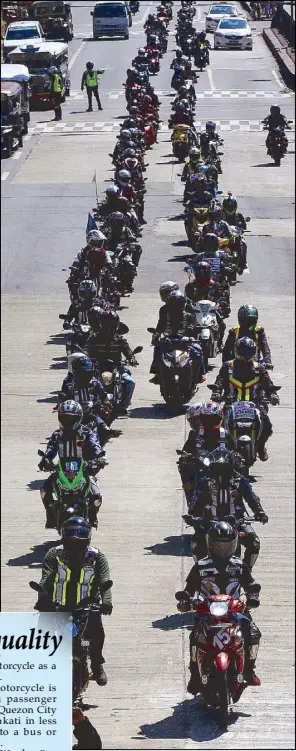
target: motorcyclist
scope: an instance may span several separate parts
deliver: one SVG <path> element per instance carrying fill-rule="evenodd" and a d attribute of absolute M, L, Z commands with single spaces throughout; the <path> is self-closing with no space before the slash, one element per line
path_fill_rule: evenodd
<path fill-rule="evenodd" d="M 83 279 L 77 287 L 77 295 L 78 299 L 71 303 L 66 316 L 63 326 L 64 329 L 69 329 L 73 323 L 82 324 L 87 324 L 88 322 L 87 314 L 89 309 L 95 304 L 95 300 L 99 303 L 98 291 L 95 282 L 90 279 Z"/>
<path fill-rule="evenodd" d="M 195 146 L 191 146 L 188 157 L 186 157 L 184 166 L 181 178 L 182 182 L 186 182 L 189 176 L 196 173 L 196 166 L 200 161 L 201 157 L 199 148 Z"/>
<path fill-rule="evenodd" d="M 112 259 L 110 253 L 106 250 L 107 237 L 99 230 L 92 230 L 88 233 L 87 240 L 87 245 L 75 255 L 74 263 L 78 273 L 82 275 L 89 273 L 91 277 L 94 281 L 99 278 L 101 270 L 104 268 L 112 268 Z"/>
<path fill-rule="evenodd" d="M 277 128 L 286 129 L 290 130 L 291 129 L 287 119 L 281 112 L 281 108 L 277 105 L 272 105 L 270 108 L 270 113 L 262 122 L 264 126 L 269 130 L 266 140 L 267 153 L 271 155 L 270 149 L 272 138 L 272 132 Z M 288 145 L 288 140 L 285 136 L 286 145 Z"/>
<path fill-rule="evenodd" d="M 198 206 L 210 206 L 213 198 L 209 190 L 209 187 L 207 179 L 205 175 L 201 173 L 191 175 L 191 190 L 186 193 L 186 197 L 183 202 L 185 206 L 189 209 Z"/>
<path fill-rule="evenodd" d="M 132 61 L 132 63 L 133 67 L 137 67 L 139 65 L 144 64 L 148 65 L 149 60 L 147 54 L 146 50 L 143 48 L 139 48 L 136 56 Z"/>
<path fill-rule="evenodd" d="M 114 148 L 113 154 L 110 154 L 112 157 L 113 164 L 116 164 L 119 154 L 127 148 L 127 146 L 128 142 L 132 140 L 131 136 L 130 129 L 123 129 L 117 137 L 117 142 Z"/>
<path fill-rule="evenodd" d="M 91 528 L 87 521 L 81 517 L 73 516 L 63 523 L 61 534 L 61 544 L 53 546 L 46 554 L 42 566 L 42 576 L 39 584 L 45 590 L 44 594 L 40 593 L 34 609 L 49 612 L 50 606 L 54 610 L 59 606 L 73 611 L 82 599 L 88 596 L 95 601 L 99 598 L 101 589 L 110 579 L 110 571 L 106 556 L 99 550 L 91 546 Z M 111 587 L 101 593 L 102 604 L 99 612 L 90 612 L 87 628 L 87 636 L 90 640 L 90 657 L 93 676 L 99 686 L 105 686 L 107 682 L 107 676 L 103 667 L 105 662 L 102 652 L 105 639 L 105 635 L 101 615 L 111 615 L 112 611 Z"/>
<path fill-rule="evenodd" d="M 183 592 L 184 598 L 178 602 L 178 610 L 185 612 L 190 610 L 190 598 L 202 594 L 205 598 L 212 594 L 227 593 L 238 599 L 243 590 L 247 596 L 245 614 L 249 620 L 242 619 L 241 628 L 244 637 L 245 653 L 245 662 L 244 677 L 248 685 L 259 686 L 261 682 L 255 672 L 255 667 L 261 636 L 260 630 L 253 621 L 248 608 L 260 606 L 259 595 L 261 587 L 253 578 L 249 568 L 241 559 L 235 556 L 238 539 L 238 534 L 229 523 L 221 521 L 212 524 L 206 535 L 208 556 L 196 562 L 187 576 L 185 588 Z M 197 620 L 193 629 L 190 634 L 190 669 L 191 677 L 186 690 L 196 696 L 200 689 L 199 671 L 194 652 L 200 630 L 200 621 Z"/>
<path fill-rule="evenodd" d="M 215 274 L 215 281 L 220 287 L 221 293 L 223 297 L 223 316 L 227 318 L 230 313 L 230 289 L 227 277 L 229 262 L 231 262 L 231 256 L 224 251 L 219 249 L 219 238 L 213 233 L 209 233 L 199 239 L 196 249 L 196 262 L 192 263 L 193 270 L 199 262 L 203 261 L 211 263 L 216 258 L 219 262 L 219 267 Z M 222 299 L 220 299 L 220 304 L 222 304 Z"/>
<path fill-rule="evenodd" d="M 95 419 L 97 433 L 101 447 L 111 438 L 120 435 L 120 431 L 114 430 L 107 426 L 103 417 L 104 413 L 103 407 L 106 396 L 105 388 L 101 382 L 95 375 L 95 370 L 92 360 L 85 355 L 72 357 L 71 370 L 63 380 L 61 391 L 58 397 L 60 403 L 67 400 L 73 400 L 81 404 L 83 409 L 85 403 L 94 403 L 90 413 L 83 413 L 83 424 L 86 426 Z"/>
<path fill-rule="evenodd" d="M 84 475 L 89 478 L 90 488 L 90 506 L 89 513 L 91 525 L 96 526 L 97 513 L 102 502 L 102 497 L 91 472 L 97 473 L 105 464 L 102 452 L 102 448 L 92 430 L 82 425 L 83 411 L 81 406 L 77 401 L 67 400 L 58 406 L 58 413 L 59 429 L 53 432 L 49 440 L 45 453 L 38 465 L 39 469 L 43 471 L 48 471 L 48 464 L 52 462 L 57 455 L 64 461 L 83 460 L 88 462 L 88 468 L 84 468 Z M 46 521 L 45 528 L 55 528 L 53 489 L 56 473 L 53 474 L 46 479 L 40 491 L 42 500 L 46 513 Z"/>
<path fill-rule="evenodd" d="M 247 512 L 244 503 L 247 503 L 254 515 L 256 520 L 264 524 L 268 523 L 268 517 L 263 509 L 259 498 L 254 492 L 248 479 L 235 471 L 233 453 L 227 449 L 220 446 L 209 454 L 209 464 L 205 476 L 199 478 L 189 510 L 189 515 L 196 519 L 201 517 L 202 521 L 194 523 L 196 547 L 204 540 L 204 530 L 213 520 L 230 521 L 234 524 L 238 532 L 240 543 L 245 547 L 244 562 L 251 571 L 257 560 L 260 549 L 260 541 L 251 525 L 243 520 Z"/>
<path fill-rule="evenodd" d="M 118 211 L 115 211 L 110 214 L 108 218 L 104 224 L 104 230 L 106 233 L 108 245 L 109 249 L 114 251 L 118 245 L 123 245 L 121 244 L 136 242 L 136 238 L 134 234 L 128 226 L 127 227 L 126 219 L 123 213 Z"/>
<path fill-rule="evenodd" d="M 188 109 L 187 103 L 184 99 L 176 103 L 176 107 L 170 118 L 169 123 L 169 128 L 171 128 L 175 125 L 182 124 L 188 125 L 194 128 L 194 116 L 190 109 Z"/>
<path fill-rule="evenodd" d="M 175 59 L 174 57 L 170 66 L 170 69 L 175 69 L 176 65 L 179 66 L 183 65 L 184 61 L 184 57 L 182 51 L 179 49 L 178 48 L 176 52 Z"/>
<path fill-rule="evenodd" d="M 222 144 L 223 141 L 216 132 L 216 123 L 210 120 L 206 122 L 206 130 L 201 132 L 200 137 L 200 141 L 201 151 L 203 158 L 207 158 L 209 154 L 209 145 L 210 141 L 216 141 L 217 145 Z"/>
<path fill-rule="evenodd" d="M 197 67 L 200 59 L 200 51 L 203 46 L 206 50 L 206 61 L 208 65 L 210 61 L 209 58 L 209 51 L 211 47 L 209 40 L 207 40 L 205 31 L 201 31 L 200 33 L 196 33 L 194 39 L 194 43 L 192 51 L 193 52 L 194 60 Z"/>
<path fill-rule="evenodd" d="M 190 427 L 190 432 L 185 442 L 179 459 L 177 463 L 187 502 L 191 501 L 196 483 L 197 479 L 197 461 L 201 455 L 212 451 L 218 447 L 226 447 L 233 451 L 235 450 L 235 443 L 230 433 L 222 427 L 223 410 L 220 405 L 213 403 L 198 402 L 190 406 L 187 411 L 187 417 Z"/>
<path fill-rule="evenodd" d="M 200 300 L 205 300 L 209 299 L 217 304 L 222 295 L 225 296 L 226 291 L 221 289 L 221 285 L 212 279 L 211 274 L 211 265 L 205 261 L 200 261 L 196 266 L 194 271 L 195 279 L 187 284 L 185 288 L 185 294 L 188 299 L 194 303 L 198 302 Z M 222 349 L 223 338 L 226 326 L 218 310 L 214 310 L 219 327 L 218 334 L 218 345 L 219 349 Z"/>
<path fill-rule="evenodd" d="M 136 193 L 132 185 L 131 180 L 131 175 L 129 171 L 125 169 L 121 169 L 118 173 L 115 179 L 117 184 L 121 188 L 121 193 L 133 206 L 136 202 L 136 197 L 137 199 Z"/>
<path fill-rule="evenodd" d="M 190 337 L 196 339 L 196 320 L 194 314 L 186 308 L 186 296 L 178 289 L 173 289 L 170 294 L 166 303 L 160 310 L 159 319 L 157 324 L 156 331 L 153 335 L 151 343 L 155 345 L 153 361 L 149 372 L 155 375 L 149 382 L 159 384 L 159 365 L 162 351 L 164 346 L 160 340 L 162 334 L 166 333 L 166 335 L 173 339 L 175 335 L 182 335 L 185 337 Z M 195 366 L 197 374 L 204 376 L 204 370 L 202 350 L 201 346 L 197 342 L 190 344 L 190 352 L 192 356 L 193 366 Z"/>
<path fill-rule="evenodd" d="M 222 209 L 218 204 L 214 204 L 216 205 L 211 206 L 208 213 L 208 221 L 204 225 L 202 231 L 203 236 L 209 232 L 214 233 L 221 237 L 226 237 L 230 239 L 233 237 L 232 230 L 228 223 L 222 219 Z"/>
<path fill-rule="evenodd" d="M 230 225 L 236 226 L 239 224 L 241 224 L 244 230 L 248 227 L 245 218 L 241 212 L 237 212 L 238 205 L 236 199 L 230 191 L 228 191 L 227 197 L 224 198 L 222 203 L 223 219 Z"/>
<path fill-rule="evenodd" d="M 92 330 L 87 343 L 87 350 L 89 357 L 98 363 L 99 371 L 110 370 L 109 360 L 113 363 L 115 368 L 121 366 L 122 378 L 122 396 L 121 403 L 116 408 L 118 414 L 123 415 L 127 415 L 135 387 L 135 381 L 131 376 L 129 368 L 122 364 L 122 354 L 126 359 L 130 365 L 135 366 L 138 364 L 126 339 L 118 333 L 119 321 L 119 317 L 114 311 L 107 313 L 93 307 L 89 314 L 89 319 Z"/>
<path fill-rule="evenodd" d="M 236 341 L 242 337 L 248 337 L 255 342 L 257 350 L 256 357 L 259 361 L 261 355 L 264 361 L 264 364 L 267 369 L 272 369 L 271 356 L 270 348 L 268 342 L 264 328 L 258 324 L 258 309 L 253 305 L 247 304 L 240 307 L 238 311 L 238 325 L 231 328 L 229 332 L 223 348 L 222 356 L 223 362 L 233 359 L 235 356 L 235 349 Z"/>
<path fill-rule="evenodd" d="M 256 343 L 249 337 L 244 336 L 236 341 L 235 358 L 223 364 L 216 379 L 212 392 L 212 401 L 219 401 L 223 398 L 229 397 L 234 401 L 246 400 L 255 402 L 258 409 L 260 410 L 262 419 L 262 431 L 259 437 L 257 447 L 258 455 L 261 461 L 266 461 L 268 457 L 267 451 L 265 445 L 268 439 L 273 434 L 271 422 L 265 409 L 260 402 L 264 393 L 272 405 L 279 405 L 279 398 L 277 394 L 278 387 L 274 385 L 265 367 L 253 360 L 256 353 Z"/>

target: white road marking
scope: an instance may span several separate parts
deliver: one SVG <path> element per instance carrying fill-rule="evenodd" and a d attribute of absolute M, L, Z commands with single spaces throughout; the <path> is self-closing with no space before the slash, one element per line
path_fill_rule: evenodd
<path fill-rule="evenodd" d="M 151 10 L 151 6 L 149 5 L 147 10 L 145 12 L 142 19 L 137 21 L 134 21 L 133 19 L 133 26 L 138 25 L 144 24 L 148 15 Z"/>
<path fill-rule="evenodd" d="M 6 180 L 10 173 L 8 172 L 4 172 L 2 173 L 1 174 L 1 181 L 5 181 Z"/>
<path fill-rule="evenodd" d="M 69 65 L 68 64 L 68 69 L 71 70 L 77 58 L 81 52 L 84 46 L 85 46 L 85 42 L 83 41 L 78 49 L 71 59 Z"/>
<path fill-rule="evenodd" d="M 207 71 L 210 87 L 212 92 L 215 92 L 216 90 L 216 88 L 213 81 L 213 73 L 211 69 L 211 68 L 207 67 L 209 68 L 206 69 Z"/>
<path fill-rule="evenodd" d="M 31 134 L 29 133 L 23 137 L 23 141 L 27 141 L 31 139 Z"/>
<path fill-rule="evenodd" d="M 22 153 L 22 152 L 23 151 L 19 150 L 17 151 L 13 154 L 11 158 L 15 160 L 19 159 L 21 157 Z"/>
<path fill-rule="evenodd" d="M 283 83 L 280 79 L 276 71 L 273 68 L 272 73 L 277 83 L 281 88 L 285 88 L 284 84 Z"/>

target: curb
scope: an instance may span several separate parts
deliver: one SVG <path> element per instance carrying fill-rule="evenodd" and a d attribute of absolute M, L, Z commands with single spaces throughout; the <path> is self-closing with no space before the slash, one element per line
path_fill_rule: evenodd
<path fill-rule="evenodd" d="M 271 29 L 263 29 L 263 38 L 273 55 L 276 59 L 282 72 L 285 77 L 286 82 L 289 87 L 295 90 L 295 66 L 292 61 L 291 57 L 287 53 L 286 48 L 283 47 L 274 33 Z"/>

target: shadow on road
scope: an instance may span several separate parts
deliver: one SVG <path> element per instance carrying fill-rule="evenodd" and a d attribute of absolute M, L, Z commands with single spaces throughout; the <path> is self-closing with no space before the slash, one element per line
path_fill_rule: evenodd
<path fill-rule="evenodd" d="M 8 566 L 26 566 L 29 568 L 41 568 L 45 555 L 49 549 L 57 545 L 59 539 L 56 539 L 51 541 L 47 541 L 39 545 L 36 545 L 31 548 L 31 552 L 25 554 L 18 557 L 9 559 L 7 563 Z"/>
<path fill-rule="evenodd" d="M 185 535 L 180 535 L 178 536 L 171 536 L 164 538 L 164 542 L 156 544 L 143 548 L 151 554 L 159 555 L 182 556 L 192 556 L 189 547 L 189 536 Z"/>
<path fill-rule="evenodd" d="M 271 162 L 273 163 L 269 162 L 271 163 L 263 163 L 251 165 L 253 167 L 257 167 L 255 168 L 262 167 L 276 167 L 275 163 Z"/>
<path fill-rule="evenodd" d="M 37 403 L 49 403 L 56 404 L 57 402 L 57 398 L 53 396 L 49 396 L 49 397 L 37 399 Z"/>
<path fill-rule="evenodd" d="M 66 359 L 63 358 L 61 362 L 54 362 L 50 365 L 50 369 L 62 369 L 67 370 L 67 363 Z"/>
<path fill-rule="evenodd" d="M 194 624 L 194 615 L 192 611 L 187 613 L 176 613 L 158 620 L 152 621 L 152 627 L 167 631 L 175 630 L 181 628 L 191 629 Z"/>
<path fill-rule="evenodd" d="M 34 480 L 30 481 L 27 485 L 28 490 L 32 491 L 39 490 L 42 486 L 44 484 L 45 478 L 41 480 Z"/>
<path fill-rule="evenodd" d="M 181 240 L 171 243 L 173 247 L 188 247 L 188 241 L 187 239 L 185 240 Z"/>
<path fill-rule="evenodd" d="M 177 415 L 172 414 L 168 411 L 168 407 L 164 404 L 152 404 L 154 405 L 143 407 L 135 408 L 130 410 L 129 414 L 130 418 L 145 419 L 171 419 Z"/>
<path fill-rule="evenodd" d="M 192 699 L 186 700 L 174 707 L 173 714 L 155 723 L 142 725 L 138 737 L 153 739 L 170 738 L 189 739 L 195 742 L 204 742 L 217 739 L 223 735 L 225 731 L 219 728 L 217 721 L 217 713 L 205 706 L 201 700 Z M 229 726 L 235 724 L 239 717 L 251 717 L 251 715 L 238 711 L 232 711 L 229 716 Z"/>
<path fill-rule="evenodd" d="M 55 334 L 51 335 L 50 339 L 48 339 L 45 343 L 45 344 L 54 345 L 61 344 L 65 345 L 65 333 L 57 333 L 59 334 Z"/>

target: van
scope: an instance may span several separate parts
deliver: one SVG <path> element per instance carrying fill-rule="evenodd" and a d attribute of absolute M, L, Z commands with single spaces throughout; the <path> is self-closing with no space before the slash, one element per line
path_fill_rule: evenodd
<path fill-rule="evenodd" d="M 94 40 L 98 40 L 101 36 L 120 36 L 125 39 L 129 39 L 129 21 L 128 14 L 125 2 L 114 2 L 110 1 L 103 2 L 98 2 L 92 12 L 90 13 L 93 17 L 93 36 Z"/>

